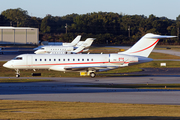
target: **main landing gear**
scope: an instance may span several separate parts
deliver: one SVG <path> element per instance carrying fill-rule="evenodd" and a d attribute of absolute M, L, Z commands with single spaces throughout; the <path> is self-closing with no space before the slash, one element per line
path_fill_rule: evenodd
<path fill-rule="evenodd" d="M 15 69 L 16 73 L 16 76 L 17 78 L 20 77 L 20 73 L 19 69 Z"/>
<path fill-rule="evenodd" d="M 93 72 L 90 73 L 91 78 L 93 78 L 97 75 Z"/>

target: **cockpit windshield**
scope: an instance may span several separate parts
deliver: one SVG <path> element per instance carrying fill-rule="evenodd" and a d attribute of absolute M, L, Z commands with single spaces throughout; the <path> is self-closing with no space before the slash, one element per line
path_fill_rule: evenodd
<path fill-rule="evenodd" d="M 22 57 L 16 57 L 12 60 L 22 60 Z"/>
<path fill-rule="evenodd" d="M 39 49 L 42 50 L 44 50 L 44 48 Z"/>

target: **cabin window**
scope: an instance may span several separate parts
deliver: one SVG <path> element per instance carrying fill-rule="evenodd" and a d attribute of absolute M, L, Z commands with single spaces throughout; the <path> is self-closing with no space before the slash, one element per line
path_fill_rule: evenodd
<path fill-rule="evenodd" d="M 90 60 L 93 61 L 93 59 Z"/>
<path fill-rule="evenodd" d="M 80 59 L 77 60 L 80 61 Z"/>
<path fill-rule="evenodd" d="M 56 59 L 53 60 L 56 61 Z"/>
<path fill-rule="evenodd" d="M 75 59 L 72 60 L 75 61 Z"/>
<path fill-rule="evenodd" d="M 60 59 L 59 60 L 60 62 Z"/>
<path fill-rule="evenodd" d="M 65 59 L 62 60 L 65 61 Z"/>
<path fill-rule="evenodd" d="M 43 60 L 46 61 L 46 59 Z"/>
<path fill-rule="evenodd" d="M 70 59 L 67 60 L 70 61 Z"/>
<path fill-rule="evenodd" d="M 51 61 L 51 59 L 48 60 Z"/>
<path fill-rule="evenodd" d="M 39 60 L 42 61 L 42 59 Z"/>
<path fill-rule="evenodd" d="M 41 48 L 41 50 L 44 50 L 44 48 Z"/>
<path fill-rule="evenodd" d="M 37 61 L 37 59 L 34 60 Z"/>
<path fill-rule="evenodd" d="M 86 60 L 89 61 L 89 59 Z"/>
<path fill-rule="evenodd" d="M 22 57 L 15 57 L 14 60 L 22 60 Z"/>
<path fill-rule="evenodd" d="M 81 60 L 84 61 L 84 59 Z"/>

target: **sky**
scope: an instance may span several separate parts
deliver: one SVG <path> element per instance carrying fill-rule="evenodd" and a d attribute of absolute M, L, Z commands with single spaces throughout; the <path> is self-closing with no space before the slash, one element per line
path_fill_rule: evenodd
<path fill-rule="evenodd" d="M 144 15 L 148 17 L 148 16 L 152 14 L 156 16 L 157 17 L 167 17 L 168 19 L 172 19 L 176 20 L 176 19 L 180 14 L 180 0 L 0 0 L 0 13 L 8 9 L 13 9 L 20 8 L 27 11 L 30 16 L 33 16 L 43 18 L 48 14 L 50 14 L 53 16 L 65 16 L 65 15 L 74 13 L 79 14 L 83 14 L 102 11 L 103 12 L 112 12 L 125 15 Z"/>

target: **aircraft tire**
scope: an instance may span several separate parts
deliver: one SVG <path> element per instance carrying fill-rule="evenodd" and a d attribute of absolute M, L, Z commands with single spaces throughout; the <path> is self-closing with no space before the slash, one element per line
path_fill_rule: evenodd
<path fill-rule="evenodd" d="M 20 77 L 20 75 L 18 74 L 16 74 L 16 78 Z"/>
<path fill-rule="evenodd" d="M 93 72 L 90 73 L 91 78 L 93 78 L 97 75 Z"/>

